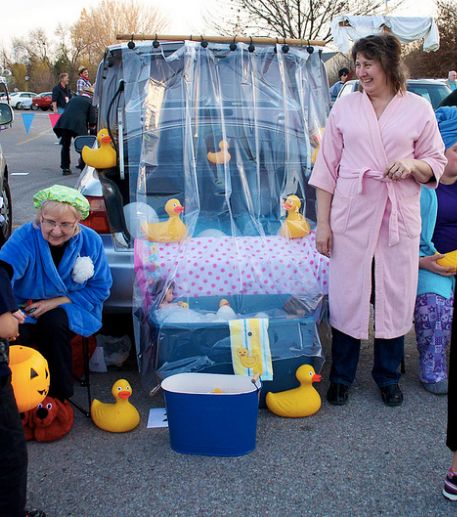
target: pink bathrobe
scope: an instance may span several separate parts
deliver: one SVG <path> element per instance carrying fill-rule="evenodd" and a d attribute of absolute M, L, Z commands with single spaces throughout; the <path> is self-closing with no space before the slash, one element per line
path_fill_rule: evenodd
<path fill-rule="evenodd" d="M 394 97 L 378 120 L 371 102 L 365 93 L 356 92 L 338 100 L 333 107 L 328 120 L 319 154 L 310 181 L 311 185 L 333 194 L 330 217 L 333 241 L 330 263 L 329 288 L 330 322 L 333 327 L 355 338 L 368 339 L 373 257 L 375 262 L 375 337 L 389 339 L 407 334 L 412 325 L 418 273 L 419 241 L 421 227 L 420 212 L 420 184 L 412 177 L 394 183 L 383 176 L 387 165 L 394 160 L 409 158 L 424 160 L 431 166 L 436 180 L 429 184 L 433 189 L 443 172 L 446 162 L 444 148 L 431 104 L 413 93 L 398 94 Z"/>

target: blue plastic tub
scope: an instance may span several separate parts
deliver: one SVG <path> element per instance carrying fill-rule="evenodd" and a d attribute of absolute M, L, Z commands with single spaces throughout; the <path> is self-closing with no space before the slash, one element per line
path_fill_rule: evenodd
<path fill-rule="evenodd" d="M 183 373 L 170 376 L 162 382 L 167 410 L 171 448 L 178 453 L 217 456 L 241 456 L 254 450 L 256 445 L 256 429 L 258 409 L 260 382 L 254 385 L 250 378 L 233 375 L 198 373 Z"/>

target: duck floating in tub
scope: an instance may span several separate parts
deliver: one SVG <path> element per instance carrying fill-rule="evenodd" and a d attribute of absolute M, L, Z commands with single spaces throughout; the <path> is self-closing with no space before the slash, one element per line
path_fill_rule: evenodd
<path fill-rule="evenodd" d="M 287 216 L 280 229 L 280 235 L 290 239 L 301 238 L 306 237 L 310 232 L 310 226 L 306 219 L 299 211 L 301 207 L 301 200 L 295 195 L 289 195 L 286 199 L 283 206 L 287 212 Z"/>

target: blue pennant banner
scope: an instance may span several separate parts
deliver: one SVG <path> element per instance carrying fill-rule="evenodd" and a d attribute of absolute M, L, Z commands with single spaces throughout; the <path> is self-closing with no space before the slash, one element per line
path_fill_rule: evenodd
<path fill-rule="evenodd" d="M 32 122 L 35 116 L 35 113 L 23 113 L 22 116 L 22 118 L 26 134 L 28 134 L 29 133 Z"/>

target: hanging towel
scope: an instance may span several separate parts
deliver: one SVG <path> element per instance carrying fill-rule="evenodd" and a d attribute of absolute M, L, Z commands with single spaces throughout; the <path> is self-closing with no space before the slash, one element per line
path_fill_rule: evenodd
<path fill-rule="evenodd" d="M 252 377 L 258 374 L 264 380 L 273 380 L 273 372 L 271 354 L 268 332 L 268 326 L 269 320 L 265 318 L 249 319 L 229 320 L 231 350 L 233 367 L 235 374 L 248 376 Z"/>

